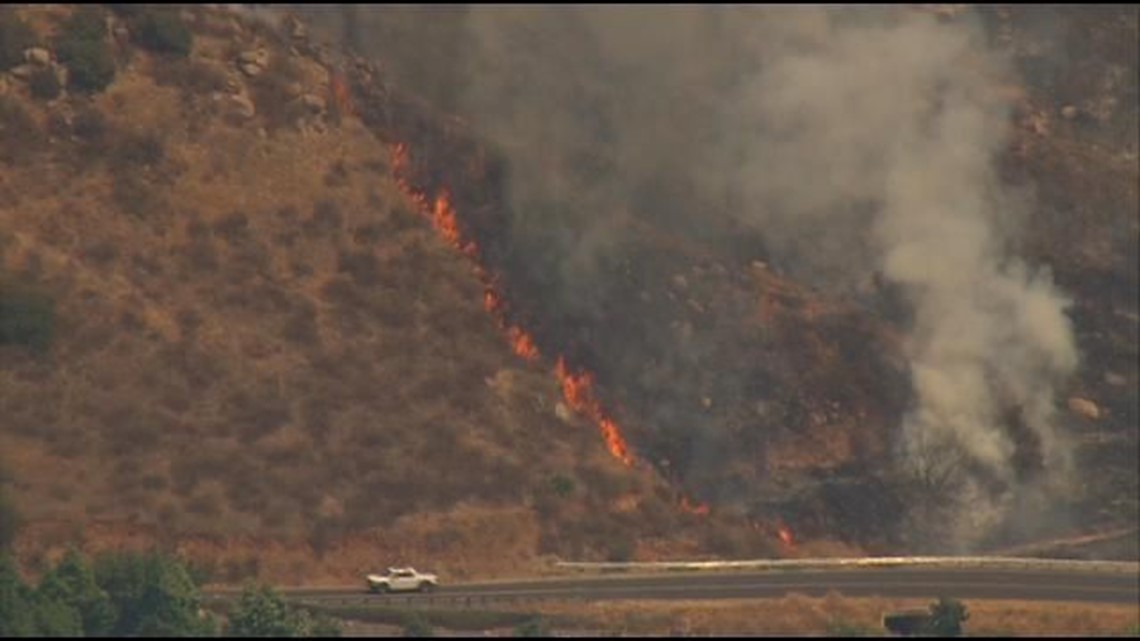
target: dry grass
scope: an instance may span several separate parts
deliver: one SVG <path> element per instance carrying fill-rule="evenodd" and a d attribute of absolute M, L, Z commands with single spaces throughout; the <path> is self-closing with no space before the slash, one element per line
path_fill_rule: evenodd
<path fill-rule="evenodd" d="M 350 117 L 324 134 L 303 134 L 286 127 L 262 137 L 258 129 L 273 127 L 261 118 L 235 126 L 201 110 L 226 73 L 235 78 L 228 56 L 235 50 L 219 38 L 201 37 L 190 60 L 171 68 L 141 52 L 91 104 L 77 108 L 70 135 L 40 147 L 45 108 L 16 97 L 37 147 L 5 171 L 0 198 L 0 227 L 5 233 L 4 267 L 53 293 L 61 319 L 56 341 L 44 357 L 5 353 L 0 366 L 0 450 L 18 485 L 13 497 L 30 524 L 17 547 L 24 558 L 41 557 L 72 540 L 76 525 L 84 525 L 84 544 L 92 549 L 161 543 L 214 566 L 220 580 L 238 580 L 254 572 L 276 581 L 355 581 L 363 571 L 398 560 L 440 568 L 455 577 L 534 571 L 540 550 L 600 557 L 637 532 L 639 515 L 614 506 L 619 494 L 650 493 L 661 485 L 647 472 L 625 470 L 607 455 L 591 426 L 569 427 L 554 416 L 558 387 L 546 371 L 520 366 L 482 307 L 482 292 L 468 265 L 410 210 L 381 162 L 387 151 Z M 573 477 L 576 495 L 540 514 L 533 497 L 552 472 Z M 326 73 L 310 61 L 295 59 L 281 73 L 320 94 Z M 502 395 L 483 382 L 504 372 L 518 383 L 514 392 Z M 676 536 L 672 521 L 656 518 L 646 537 Z M 265 80 L 275 92 L 283 78 Z"/>
<path fill-rule="evenodd" d="M 674 633 L 697 636 L 744 635 L 836 635 L 843 629 L 883 637 L 882 616 L 887 612 L 926 608 L 931 600 L 912 599 L 848 598 L 832 594 L 821 598 L 792 595 L 779 599 L 700 601 L 677 603 L 645 602 L 603 603 L 587 605 L 550 605 L 537 607 L 542 613 L 576 619 L 582 628 L 600 630 L 602 634 L 660 635 Z M 1140 616 L 1134 606 L 992 600 L 966 601 L 970 619 L 964 625 L 969 636 L 1117 636 L 1130 633 L 1140 622 Z"/>

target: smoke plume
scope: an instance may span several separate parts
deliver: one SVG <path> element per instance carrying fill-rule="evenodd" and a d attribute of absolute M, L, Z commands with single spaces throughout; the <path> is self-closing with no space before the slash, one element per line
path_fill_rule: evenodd
<path fill-rule="evenodd" d="M 1011 253 L 1029 203 L 999 183 L 993 162 L 1006 143 L 1009 116 L 999 88 L 1016 82 L 1011 65 L 988 47 L 980 22 L 969 14 L 943 22 L 929 12 L 899 7 L 670 7 L 614 7 L 395 9 L 377 8 L 376 32 L 357 11 L 352 18 L 357 47 L 393 62 L 414 58 L 414 73 L 393 68 L 392 75 L 458 113 L 505 154 L 510 163 L 511 237 L 523 260 L 545 275 L 557 306 L 569 313 L 586 313 L 603 305 L 605 266 L 620 260 L 636 223 L 713 242 L 722 217 L 730 217 L 763 236 L 763 255 L 783 271 L 824 290 L 850 295 L 877 279 L 902 289 L 911 311 L 906 344 L 913 400 L 897 431 L 899 464 L 921 476 L 933 456 L 957 461 L 950 473 L 955 491 L 971 503 L 954 515 L 957 545 L 968 545 L 1012 503 L 1066 477 L 1071 463 L 1054 411 L 1056 386 L 1075 370 L 1078 358 L 1063 294 L 1054 287 L 1048 268 L 1029 265 Z M 692 390 L 709 386 L 703 370 L 716 367 L 697 343 L 649 337 L 662 361 L 683 360 Z M 700 432 L 699 420 L 664 402 L 654 420 Z M 1033 444 L 1043 473 L 1027 476 L 1018 472 L 1019 440 Z M 735 380 L 732 394 L 764 395 Z M 695 446 L 714 455 L 725 447 L 705 442 Z M 403 25 L 400 38 L 384 36 L 393 24 Z"/>

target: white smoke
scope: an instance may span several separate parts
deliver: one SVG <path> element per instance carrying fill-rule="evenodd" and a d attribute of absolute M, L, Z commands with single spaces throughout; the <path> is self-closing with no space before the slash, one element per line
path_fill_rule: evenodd
<path fill-rule="evenodd" d="M 810 18 L 797 9 L 794 22 L 815 27 L 767 34 L 764 69 L 749 85 L 730 120 L 744 121 L 745 143 L 755 151 L 738 173 L 755 221 L 787 241 L 804 244 L 804 233 L 823 239 L 821 246 L 834 247 L 839 232 L 852 244 L 865 243 L 870 252 L 827 254 L 817 260 L 855 274 L 870 266 L 849 261 L 868 253 L 885 278 L 903 286 L 916 312 L 907 344 L 916 400 L 902 427 L 903 450 L 910 461 L 927 455 L 920 447 L 959 448 L 1001 483 L 1014 484 L 1014 446 L 1002 424 L 1008 407 L 1020 407 L 1021 418 L 1039 440 L 1046 468 L 1063 478 L 1071 463 L 1053 417 L 1056 385 L 1075 370 L 1078 357 L 1069 320 L 1064 313 L 1069 301 L 1054 287 L 1048 269 L 1034 270 L 1006 252 L 1006 234 L 1014 231 L 1020 202 L 1004 192 L 995 175 L 994 159 L 1006 143 L 1008 108 L 996 99 L 998 83 L 1010 79 L 1006 63 L 982 47 L 978 33 L 967 24 L 945 25 L 919 13 L 854 25 L 841 23 L 821 10 Z M 1007 492 L 986 498 L 975 479 L 968 477 L 965 491 L 975 494 L 966 513 L 978 515 L 1010 498 Z M 854 212 L 853 202 L 874 202 L 871 219 L 832 224 L 837 218 Z M 970 520 L 962 534 L 980 524 Z"/>
<path fill-rule="evenodd" d="M 562 263 L 566 281 L 589 296 L 591 265 L 619 249 L 630 211 L 701 219 L 711 207 L 726 208 L 764 233 L 775 262 L 819 287 L 845 291 L 868 282 L 874 273 L 903 288 L 914 312 L 907 342 L 915 402 L 900 428 L 900 458 L 913 467 L 933 452 L 960 455 L 959 490 L 971 505 L 959 515 L 960 543 L 979 536 L 986 524 L 966 515 L 998 519 L 1019 490 L 1015 462 L 1017 447 L 1006 424 L 1011 407 L 1038 442 L 1048 480 L 1065 480 L 1069 453 L 1054 415 L 1056 386 L 1074 371 L 1078 357 L 1063 295 L 1054 287 L 1049 270 L 1028 265 L 1010 253 L 1027 210 L 1025 200 L 999 183 L 993 161 L 1007 143 L 1009 106 L 1001 101 L 1001 86 L 1017 83 L 1008 61 L 990 49 L 970 13 L 942 23 L 929 12 L 903 7 L 617 7 L 501 8 L 476 6 L 449 16 L 463 27 L 445 32 L 462 47 L 422 46 L 415 36 L 403 37 L 416 46 L 406 52 L 424 86 L 459 87 L 455 107 L 482 134 L 500 145 L 510 160 L 515 239 L 537 241 Z M 645 205 L 637 196 L 679 186 L 685 198 Z M 442 18 L 424 10 L 422 36 L 429 37 Z"/>

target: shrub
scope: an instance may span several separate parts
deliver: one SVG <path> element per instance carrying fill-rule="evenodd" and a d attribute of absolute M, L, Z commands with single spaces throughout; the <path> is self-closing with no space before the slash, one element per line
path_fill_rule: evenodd
<path fill-rule="evenodd" d="M 930 619 L 928 631 L 931 635 L 944 637 L 951 636 L 959 636 L 962 632 L 962 625 L 969 617 L 966 606 L 961 602 L 955 599 L 944 597 L 940 597 L 938 601 L 929 606 L 930 614 Z"/>
<path fill-rule="evenodd" d="M 136 41 L 144 48 L 157 53 L 166 53 L 184 57 L 191 53 L 193 37 L 191 32 L 179 15 L 176 9 L 158 8 L 139 13 L 132 19 Z"/>
<path fill-rule="evenodd" d="M 24 50 L 37 44 L 34 32 L 22 19 L 10 10 L 0 10 L 0 72 L 8 70 L 24 62 Z"/>
<path fill-rule="evenodd" d="M 28 82 L 31 95 L 38 100 L 52 100 L 58 97 L 62 89 L 55 72 L 49 68 L 43 68 L 34 72 L 30 77 Z"/>
<path fill-rule="evenodd" d="M 407 637 L 435 637 L 434 628 L 425 618 L 418 614 L 413 614 L 405 620 L 402 631 L 402 636 Z"/>
<path fill-rule="evenodd" d="M 535 616 L 515 627 L 514 636 L 519 637 L 547 637 L 552 636 L 549 626 L 546 620 L 540 616 Z"/>
<path fill-rule="evenodd" d="M 123 170 L 138 167 L 156 167 L 165 157 L 165 144 L 163 139 L 154 131 L 124 133 L 113 151 L 112 163 Z"/>
<path fill-rule="evenodd" d="M 101 92 L 113 81 L 116 71 L 115 62 L 110 47 L 102 40 L 73 40 L 61 42 L 57 49 L 60 58 L 66 65 L 69 71 L 68 80 L 69 87 L 80 93 L 93 94 Z"/>
<path fill-rule="evenodd" d="M 92 106 L 87 106 L 80 109 L 73 118 L 71 127 L 73 135 L 86 142 L 100 144 L 106 139 L 109 129 L 107 118 L 99 109 Z"/>
<path fill-rule="evenodd" d="M 104 39 L 107 33 L 106 14 L 101 8 L 95 5 L 81 5 L 61 24 L 60 37 L 63 42 L 88 41 L 100 41 Z"/>
<path fill-rule="evenodd" d="M 53 334 L 55 322 L 55 310 L 53 301 L 43 294 L 26 289 L 0 283 L 0 345 L 14 345 L 26 347 L 39 351 L 47 350 Z"/>
<path fill-rule="evenodd" d="M 557 496 L 561 498 L 566 498 L 575 492 L 576 486 L 572 478 L 560 474 L 554 476 L 549 479 L 549 486 L 551 491 Z"/>
<path fill-rule="evenodd" d="M 15 164 L 26 161 L 42 150 L 46 141 L 46 137 L 30 113 L 20 101 L 10 96 L 0 96 L 0 164 L 5 163 Z"/>

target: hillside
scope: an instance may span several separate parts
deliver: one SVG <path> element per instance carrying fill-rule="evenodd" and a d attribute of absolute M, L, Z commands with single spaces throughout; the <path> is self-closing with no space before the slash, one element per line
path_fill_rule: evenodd
<path fill-rule="evenodd" d="M 440 239 L 395 185 L 387 147 L 368 135 L 356 118 L 334 114 L 328 67 L 284 47 L 263 26 L 199 7 L 184 16 L 195 37 L 189 58 L 155 54 L 132 43 L 120 45 L 117 75 L 104 92 L 37 100 L 10 73 L 4 81 L 5 145 L 1 223 L 5 281 L 50 299 L 55 307 L 55 332 L 47 350 L 1 345 L 2 459 L 13 481 L 9 491 L 27 524 L 17 547 L 27 559 L 79 537 L 93 548 L 158 541 L 215 564 L 219 578 L 235 579 L 256 568 L 273 580 L 351 580 L 376 563 L 421 563 L 449 573 L 514 571 L 544 553 L 580 556 L 635 553 L 635 540 L 676 533 L 679 518 L 669 489 L 649 473 L 624 470 L 589 426 L 556 415 L 559 385 L 545 370 L 519 362 L 483 307 L 483 293 L 467 262 Z M 68 9 L 43 7 L 9 12 L 25 19 L 47 45 Z M 262 72 L 252 77 L 236 68 L 235 57 L 262 46 L 270 54 Z"/>
<path fill-rule="evenodd" d="M 404 562 L 455 577 L 534 573 L 548 557 L 603 560 L 940 550 L 920 497 L 891 464 L 900 422 L 911 403 L 907 309 L 889 283 L 852 269 L 858 288 L 823 286 L 774 249 L 773 234 L 703 199 L 692 185 L 667 181 L 620 215 L 606 212 L 607 254 L 583 263 L 565 257 L 590 235 L 589 199 L 574 194 L 546 219 L 528 218 L 514 197 L 529 170 L 508 145 L 466 118 L 449 81 L 462 67 L 433 64 L 409 50 L 442 39 L 431 51 L 461 59 L 456 12 L 424 31 L 378 42 L 369 62 L 319 42 L 340 39 L 339 25 L 270 20 L 217 8 L 115 9 L 32 6 L 0 9 L 0 345 L 0 456 L 10 496 L 24 523 L 15 548 L 31 564 L 75 541 L 92 550 L 157 544 L 191 558 L 216 581 L 352 582 L 374 567 Z M 1042 49 L 1042 33 L 1056 24 L 1010 10 L 986 16 L 993 39 L 1018 53 L 1027 84 L 1012 91 L 1012 138 L 1002 158 L 1003 179 L 1037 193 L 1020 253 L 1051 271 L 1075 301 L 1071 313 L 1081 360 L 1076 374 L 1057 388 L 1061 429 L 1072 442 L 1083 484 L 1030 524 L 995 530 L 974 547 L 1137 525 L 1137 289 L 1136 83 L 1117 70 L 1135 70 L 1136 15 L 1106 11 L 1059 17 L 1069 30 L 1070 56 Z M 1014 416 L 1001 426 L 1017 446 L 1018 479 L 1033 478 L 1042 450 Z M 99 46 L 109 55 L 114 79 L 99 85 Z M 601 153 L 578 162 L 596 173 L 611 160 Z M 377 15 L 365 12 L 352 22 L 364 30 Z"/>

